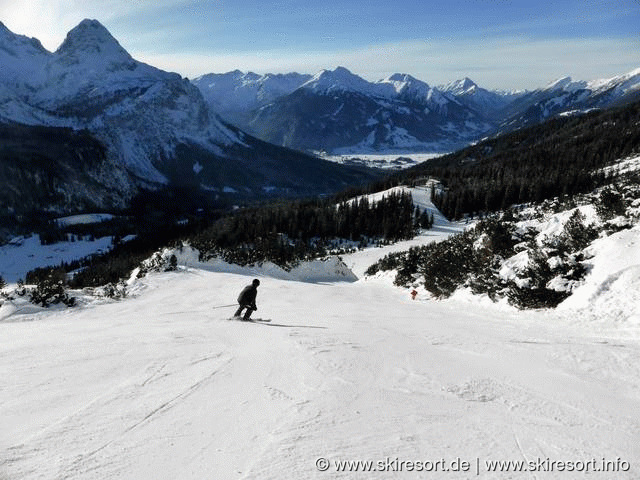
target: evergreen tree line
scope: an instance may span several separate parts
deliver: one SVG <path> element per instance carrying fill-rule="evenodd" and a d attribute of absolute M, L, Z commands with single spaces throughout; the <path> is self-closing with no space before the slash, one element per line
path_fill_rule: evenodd
<path fill-rule="evenodd" d="M 125 243 L 116 242 L 114 248 L 108 252 L 53 267 L 37 268 L 27 273 L 25 283 L 35 285 L 63 285 L 75 288 L 114 286 L 126 278 L 159 248 L 172 245 L 177 246 L 186 242 L 199 250 L 203 259 L 219 256 L 229 262 L 243 265 L 268 260 L 285 267 L 293 265 L 300 260 L 325 255 L 339 243 L 336 239 L 365 243 L 371 241 L 390 242 L 413 237 L 416 228 L 430 228 L 434 216 L 414 208 L 410 194 L 400 193 L 386 196 L 378 202 L 370 202 L 366 197 L 336 204 L 334 199 L 299 201 L 239 209 L 220 217 L 212 223 L 191 224 L 180 227 L 173 225 L 140 228 L 137 238 Z"/>
<path fill-rule="evenodd" d="M 189 238 L 187 242 L 200 251 L 204 259 L 214 256 L 221 256 L 231 262 L 243 264 L 269 260 L 284 266 L 301 259 L 322 255 L 339 239 L 360 242 L 366 242 L 373 239 L 391 242 L 414 237 L 417 228 L 430 228 L 433 222 L 432 216 L 414 208 L 410 192 L 401 192 L 387 195 L 379 201 L 371 202 L 365 196 L 336 204 L 333 200 L 301 201 L 241 210 L 220 220 L 204 231 Z"/>
<path fill-rule="evenodd" d="M 443 193 L 434 197 L 434 202 L 447 218 L 459 219 L 465 214 L 503 210 L 514 204 L 536 202 L 555 197 L 569 196 L 590 191 L 611 181 L 603 172 L 602 168 L 618 160 L 640 152 L 640 102 L 624 108 L 593 113 L 571 118 L 558 118 L 539 125 L 495 138 L 445 157 L 421 164 L 406 173 L 409 179 L 427 175 L 438 178 L 447 188 Z"/>

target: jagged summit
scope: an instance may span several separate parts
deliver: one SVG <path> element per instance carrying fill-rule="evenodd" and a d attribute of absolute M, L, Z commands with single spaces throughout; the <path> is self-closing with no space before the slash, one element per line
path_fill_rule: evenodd
<path fill-rule="evenodd" d="M 467 77 L 463 77 L 465 78 L 459 80 L 456 82 L 454 82 L 454 85 L 459 91 L 464 92 L 469 92 L 477 88 L 478 88 L 477 84 L 473 81 Z"/>
<path fill-rule="evenodd" d="M 0 21 L 0 49 L 12 56 L 20 56 L 21 52 L 17 50 L 19 49 L 31 54 L 49 54 L 38 39 L 17 34 L 8 29 L 5 24 Z"/>
<path fill-rule="evenodd" d="M 53 55 L 43 47 L 39 40 L 22 35 L 16 34 L 9 30 L 4 24 L 0 22 L 0 84 L 4 83 L 7 88 L 3 88 L 4 92 L 0 97 L 7 98 L 10 90 L 21 96 L 29 93 L 32 82 L 39 82 L 42 76 L 42 71 L 46 63 Z"/>
<path fill-rule="evenodd" d="M 460 86 L 464 89 L 466 90 L 472 88 L 477 87 L 477 84 L 473 81 L 467 77 L 466 77 L 460 81 Z"/>
<path fill-rule="evenodd" d="M 128 62 L 133 60 L 129 54 L 100 22 L 96 20 L 85 19 L 72 29 L 68 33 L 64 41 L 55 53 L 61 57 L 73 58 L 84 55 L 95 56 Z"/>
<path fill-rule="evenodd" d="M 480 88 L 474 81 L 467 77 L 456 80 L 447 84 L 447 85 L 440 87 L 444 91 L 450 93 L 454 95 L 467 95 L 476 92 Z"/>
<path fill-rule="evenodd" d="M 434 91 L 428 84 L 407 74 L 401 73 L 396 73 L 385 79 L 371 83 L 344 67 L 339 66 L 333 70 L 322 70 L 315 75 L 301 87 L 311 89 L 317 93 L 326 93 L 340 91 L 354 92 L 377 97 L 394 98 L 399 95 L 415 97 L 427 97 Z"/>
<path fill-rule="evenodd" d="M 311 75 L 293 73 L 279 74 L 267 73 L 262 75 L 251 72 L 245 73 L 239 70 L 235 70 L 223 74 L 211 73 L 195 78 L 192 83 L 198 87 L 209 103 L 217 112 L 222 113 L 233 123 L 243 123 L 228 112 L 248 111 L 265 105 L 284 95 L 290 94 L 311 78 Z"/>

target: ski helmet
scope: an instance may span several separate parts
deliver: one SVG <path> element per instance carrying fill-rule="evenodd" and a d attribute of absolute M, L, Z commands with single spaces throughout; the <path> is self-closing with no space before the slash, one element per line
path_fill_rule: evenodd
<path fill-rule="evenodd" d="M 256 287 L 260 285 L 260 281 L 258 279 L 254 279 L 252 283 L 254 287 L 255 285 Z"/>

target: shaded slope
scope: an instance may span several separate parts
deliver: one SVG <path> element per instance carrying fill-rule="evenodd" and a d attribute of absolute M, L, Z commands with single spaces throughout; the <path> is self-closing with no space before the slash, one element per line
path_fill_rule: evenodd
<path fill-rule="evenodd" d="M 87 132 L 75 132 L 67 128 L 44 127 L 0 124 L 0 185 L 0 202 L 3 206 L 6 214 L 21 215 L 41 211 L 61 212 L 94 208 L 98 205 L 116 207 L 122 207 L 133 192 L 127 189 L 130 179 L 126 171 L 116 168 L 107 161 L 105 147 Z"/>

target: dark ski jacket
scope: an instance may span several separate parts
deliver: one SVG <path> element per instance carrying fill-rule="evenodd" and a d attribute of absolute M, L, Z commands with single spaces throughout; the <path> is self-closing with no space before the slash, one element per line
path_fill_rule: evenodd
<path fill-rule="evenodd" d="M 256 298 L 257 294 L 257 287 L 253 285 L 247 285 L 241 292 L 238 298 L 238 303 L 241 305 L 246 305 L 255 307 Z"/>

